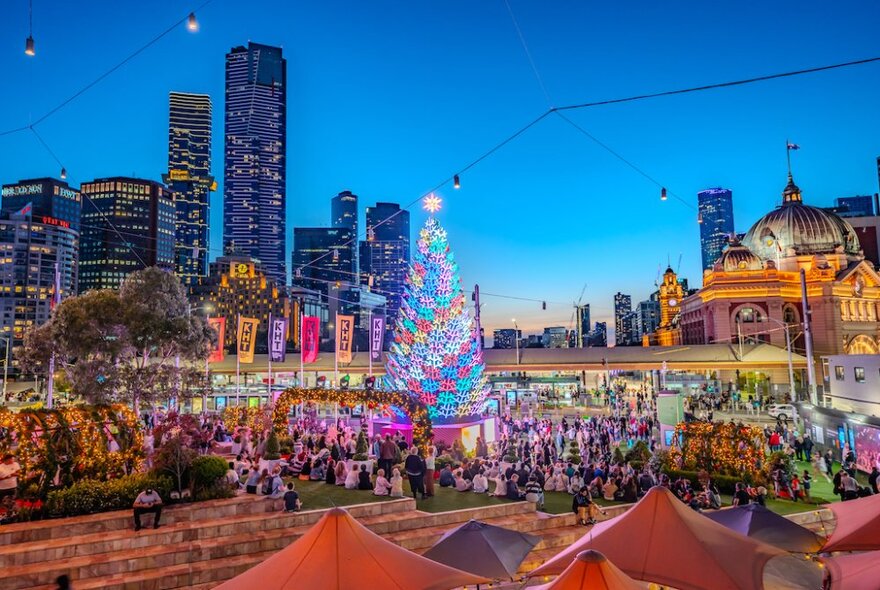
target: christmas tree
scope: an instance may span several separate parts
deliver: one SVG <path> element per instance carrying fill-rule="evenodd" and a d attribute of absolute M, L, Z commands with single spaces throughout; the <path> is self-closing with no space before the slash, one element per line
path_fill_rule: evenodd
<path fill-rule="evenodd" d="M 446 232 L 432 214 L 421 231 L 404 289 L 395 328 L 395 336 L 386 365 L 387 378 L 392 388 L 408 392 L 417 397 L 428 407 L 429 415 L 435 423 L 463 422 L 480 414 L 489 391 L 485 376 L 482 352 L 472 319 L 467 311 L 458 268 L 448 244 Z M 426 208 L 433 214 L 439 207 L 439 200 L 432 196 L 426 199 Z"/>

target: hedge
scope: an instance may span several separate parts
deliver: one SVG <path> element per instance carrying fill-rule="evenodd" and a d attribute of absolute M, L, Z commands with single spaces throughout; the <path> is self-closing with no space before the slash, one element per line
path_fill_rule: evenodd
<path fill-rule="evenodd" d="M 710 474 L 709 477 L 711 483 L 716 486 L 721 493 L 728 494 L 733 494 L 735 491 L 735 484 L 741 482 L 748 482 L 748 478 L 725 475 L 716 475 Z M 681 477 L 690 480 L 695 489 L 700 489 L 698 476 L 698 472 L 694 471 L 670 470 L 662 471 L 667 474 L 672 482 Z"/>
<path fill-rule="evenodd" d="M 194 458 L 190 470 L 190 480 L 193 485 L 194 493 L 215 486 L 221 478 L 225 476 L 228 469 L 228 461 L 218 456 L 205 455 Z"/>
<path fill-rule="evenodd" d="M 148 487 L 156 490 L 166 501 L 173 486 L 171 478 L 167 476 L 158 476 L 151 474 L 135 474 L 105 481 L 97 480 L 82 480 L 68 488 L 49 492 L 45 504 L 47 513 L 52 516 L 71 516 L 131 508 L 137 496 Z"/>

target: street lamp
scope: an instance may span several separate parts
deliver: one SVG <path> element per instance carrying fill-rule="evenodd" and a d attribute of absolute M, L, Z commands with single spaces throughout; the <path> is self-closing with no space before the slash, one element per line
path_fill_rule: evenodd
<path fill-rule="evenodd" d="M 790 394 L 792 397 L 792 401 L 796 401 L 797 399 L 795 388 L 792 360 L 792 353 L 790 333 L 790 326 L 786 323 L 780 320 L 767 316 L 767 319 L 775 323 L 780 325 L 784 328 L 786 339 L 786 346 L 788 357 L 788 370 L 789 376 Z"/>
<path fill-rule="evenodd" d="M 512 320 L 515 328 L 514 335 L 515 342 L 516 358 L 516 364 L 518 365 L 520 364 L 519 343 L 519 339 L 518 334 L 519 332 L 517 323 L 514 317 Z"/>
<path fill-rule="evenodd" d="M 0 337 L 5 343 L 4 364 L 4 369 L 2 393 L 3 399 L 2 401 L 4 405 L 6 404 L 7 396 L 8 371 L 9 361 L 9 351 L 11 343 L 10 337 Z"/>

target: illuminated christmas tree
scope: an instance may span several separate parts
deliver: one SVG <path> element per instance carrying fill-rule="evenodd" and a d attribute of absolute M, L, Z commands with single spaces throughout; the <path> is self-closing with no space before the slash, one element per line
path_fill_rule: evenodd
<path fill-rule="evenodd" d="M 458 268 L 448 244 L 446 232 L 433 215 L 439 208 L 439 200 L 432 195 L 425 200 L 425 207 L 432 215 L 421 230 L 408 275 L 395 328 L 395 339 L 386 363 L 387 378 L 392 388 L 405 391 L 422 400 L 428 407 L 430 418 L 436 423 L 464 422 L 479 415 L 490 391 L 484 374 L 483 356 L 472 318 L 466 308 Z"/>

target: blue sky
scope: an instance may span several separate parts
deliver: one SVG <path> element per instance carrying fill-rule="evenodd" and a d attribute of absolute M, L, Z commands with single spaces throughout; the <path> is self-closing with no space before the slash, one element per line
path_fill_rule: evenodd
<path fill-rule="evenodd" d="M 182 26 L 38 127 L 66 167 L 73 184 L 105 175 L 134 174 L 159 180 L 167 159 L 167 93 L 172 90 L 209 93 L 215 106 L 214 173 L 222 179 L 224 55 L 232 46 L 252 41 L 283 46 L 288 62 L 288 247 L 293 227 L 328 223 L 330 197 L 345 188 L 360 194 L 362 207 L 380 199 L 408 203 L 547 108 L 548 103 L 528 63 L 503 0 L 395 2 L 293 2 L 215 0 L 198 14 L 202 31 L 192 35 Z M 644 300 L 652 289 L 658 266 L 682 255 L 681 274 L 700 284 L 698 228 L 695 211 L 672 199 L 661 203 L 658 188 L 557 118 L 550 117 L 462 177 L 461 191 L 441 190 L 446 206 L 441 213 L 468 287 L 479 281 L 482 291 L 548 300 L 548 305 L 486 297 L 482 315 L 485 328 L 508 327 L 513 316 L 527 333 L 571 321 L 571 303 L 586 282 L 594 319 L 610 319 L 613 293 L 622 291 Z M 740 232 L 779 202 L 785 179 L 785 139 L 800 143 L 793 170 L 807 202 L 826 206 L 837 196 L 876 193 L 880 129 L 877 103 L 880 63 L 743 87 L 572 112 L 571 118 L 692 204 L 699 189 L 722 185 L 734 191 L 736 225 Z M 509 0 L 554 106 L 722 81 L 880 55 L 876 29 L 880 8 L 876 2 L 533 2 Z M 197 5 L 165 0 L 68 2 L 35 0 L 34 25 L 37 57 L 22 54 L 27 30 L 27 1 L 13 0 L 0 7 L 0 70 L 3 74 L 0 129 L 18 126 L 38 117 Z M 58 174 L 57 165 L 29 133 L 0 137 L 0 181 Z M 212 200 L 212 244 L 218 249 L 222 232 L 222 187 Z M 425 214 L 413 214 L 414 236 Z"/>

